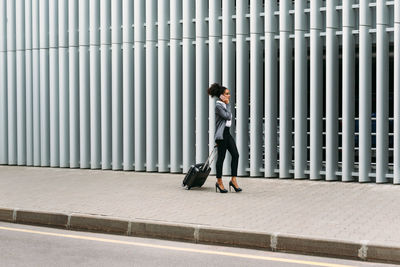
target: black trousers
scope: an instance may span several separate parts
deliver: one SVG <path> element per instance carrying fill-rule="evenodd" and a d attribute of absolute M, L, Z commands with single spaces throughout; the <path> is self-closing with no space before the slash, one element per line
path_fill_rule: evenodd
<path fill-rule="evenodd" d="M 235 141 L 232 136 L 231 136 L 229 131 L 230 127 L 225 127 L 223 135 L 224 140 L 216 140 L 218 152 L 218 156 L 216 164 L 216 173 L 217 171 L 216 177 L 218 178 L 222 178 L 222 171 L 224 159 L 225 159 L 226 151 L 227 150 L 229 151 L 232 157 L 231 166 L 231 172 L 232 176 L 237 176 L 237 172 L 239 155 L 236 145 Z"/>

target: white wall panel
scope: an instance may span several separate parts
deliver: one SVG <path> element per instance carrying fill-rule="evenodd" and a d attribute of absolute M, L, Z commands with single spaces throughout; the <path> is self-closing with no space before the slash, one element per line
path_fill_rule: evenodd
<path fill-rule="evenodd" d="M 330 0 L 300 1 L 222 0 L 213 1 L 183 0 L 99 0 L 0 0 L 0 164 L 169 172 L 177 173 L 186 172 L 192 164 L 203 162 L 215 144 L 215 99 L 207 97 L 206 90 L 215 81 L 230 89 L 232 109 L 235 119 L 230 130 L 240 152 L 238 176 L 299 178 L 386 183 L 400 183 L 399 71 L 400 1 L 344 1 Z M 224 174 L 229 175 L 231 158 L 228 152 L 224 165 Z"/>

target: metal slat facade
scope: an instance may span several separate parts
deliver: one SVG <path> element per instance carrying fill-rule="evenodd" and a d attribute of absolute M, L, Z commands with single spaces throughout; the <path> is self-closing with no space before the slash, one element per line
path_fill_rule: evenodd
<path fill-rule="evenodd" d="M 387 183 L 400 184 L 400 0 L 278 0 L 150 0 L 0 0 L 0 164 L 181 173 L 185 173 L 194 162 L 204 161 L 214 145 L 215 100 L 207 98 L 206 89 L 211 83 L 219 82 L 231 90 L 235 119 L 230 132 L 236 139 L 240 155 L 239 176 Z M 223 170 L 229 175 L 229 156 Z"/>

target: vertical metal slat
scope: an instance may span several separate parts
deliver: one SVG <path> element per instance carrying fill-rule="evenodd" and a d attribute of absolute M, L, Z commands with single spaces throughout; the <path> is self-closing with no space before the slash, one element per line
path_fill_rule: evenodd
<path fill-rule="evenodd" d="M 60 167 L 60 157 L 59 148 L 60 142 L 59 121 L 59 49 L 58 16 L 58 0 L 49 1 L 49 75 L 50 107 L 50 167 Z"/>
<path fill-rule="evenodd" d="M 291 9 L 291 1 L 285 0 L 280 2 L 280 23 L 279 27 L 280 35 L 280 62 L 279 66 L 280 70 L 280 80 L 279 87 L 280 85 L 279 116 L 279 178 L 291 178 L 290 170 L 292 167 L 292 95 L 292 88 L 293 84 L 292 77 L 292 48 L 293 46 L 289 37 L 292 30 L 292 20 L 289 14 L 289 10 Z"/>
<path fill-rule="evenodd" d="M 134 37 L 133 27 L 134 17 L 133 0 L 123 0 L 122 5 L 123 31 L 123 170 L 134 170 L 134 98 L 134 81 L 133 77 L 134 75 L 133 70 L 134 64 L 133 51 L 133 43 Z"/>
<path fill-rule="evenodd" d="M 247 168 L 249 168 L 249 95 L 250 97 L 249 86 L 250 82 L 249 78 L 250 74 L 249 59 L 249 45 L 246 39 L 250 33 L 250 25 L 246 16 L 249 12 L 248 1 L 244 0 L 239 0 L 236 5 L 236 104 L 237 108 L 236 113 L 236 141 L 239 154 L 238 176 L 248 176 Z"/>
<path fill-rule="evenodd" d="M 377 0 L 377 12 L 376 17 L 377 19 L 376 24 L 377 24 L 376 45 L 376 120 L 376 183 L 383 183 L 387 182 L 386 176 L 388 169 L 388 130 L 389 108 L 387 103 L 389 103 L 389 39 L 386 30 L 388 26 L 388 11 L 385 0 Z"/>
<path fill-rule="evenodd" d="M 311 25 L 310 34 L 310 180 L 317 180 L 321 179 L 320 171 L 322 170 L 323 140 L 323 93 L 323 44 L 321 36 L 320 37 L 323 27 L 322 14 L 320 10 L 322 4 L 322 0 L 316 0 L 311 2 L 310 27 Z"/>
<path fill-rule="evenodd" d="M 173 173 L 177 173 L 181 172 L 182 154 L 182 104 L 182 49 L 180 44 L 182 37 L 182 27 L 179 20 L 182 18 L 182 0 L 171 0 L 170 5 L 170 55 L 171 59 L 170 66 L 171 75 L 170 86 L 171 90 L 170 95 L 170 108 L 171 106 L 170 114 L 171 118 L 170 125 L 171 132 L 170 133 L 170 144 L 171 148 L 170 161 L 170 171 Z"/>
<path fill-rule="evenodd" d="M 158 147 L 158 133 L 157 124 L 158 115 L 157 78 L 158 77 L 157 70 L 157 50 L 156 46 L 157 38 L 157 29 L 155 24 L 157 20 L 157 0 L 146 0 L 146 59 L 145 57 L 146 65 L 146 88 L 145 86 L 146 94 L 146 171 L 157 171 Z"/>
<path fill-rule="evenodd" d="M 123 80 L 122 71 L 122 31 L 121 27 L 122 23 L 122 0 L 111 0 L 112 41 L 112 69 L 111 67 L 112 75 L 112 139 L 112 170 L 122 170 L 123 143 L 123 139 L 122 130 L 123 132 L 122 115 L 123 110 L 122 101 L 122 78 Z"/>
<path fill-rule="evenodd" d="M 372 104 L 372 49 L 370 31 L 372 24 L 372 20 L 371 18 L 372 14 L 369 5 L 370 0 L 360 1 L 359 18 L 360 16 L 359 41 L 359 128 L 358 133 L 359 149 L 358 153 L 359 157 L 359 182 L 369 182 L 370 180 L 369 173 L 371 169 L 371 126 Z"/>
<path fill-rule="evenodd" d="M 183 100 L 181 104 L 183 112 L 183 156 L 182 160 L 183 168 L 183 172 L 186 173 L 195 161 L 195 70 L 194 66 L 195 58 L 195 52 L 193 42 L 195 38 L 195 28 L 193 23 L 195 4 L 194 0 L 183 0 L 183 46 L 182 69 L 183 73 L 182 78 L 182 83 L 183 87 L 182 94 Z"/>
<path fill-rule="evenodd" d="M 90 165 L 92 169 L 101 169 L 101 120 L 100 116 L 101 112 L 101 96 L 100 67 L 100 3 L 96 0 L 90 0 L 89 8 L 90 40 L 89 38 L 90 46 L 90 115 L 90 153 L 91 163 Z"/>
<path fill-rule="evenodd" d="M 294 143 L 295 151 L 295 170 L 294 177 L 297 179 L 302 179 L 306 178 L 305 170 L 307 169 L 307 43 L 305 37 L 307 18 L 304 10 L 306 7 L 306 0 L 296 0 L 295 5 L 295 82 L 294 96 L 295 102 L 295 110 L 294 114 L 295 118 L 295 139 Z"/>
<path fill-rule="evenodd" d="M 354 130 L 355 120 L 355 46 L 353 34 L 352 32 L 355 27 L 355 22 L 354 13 L 352 5 L 355 2 L 351 0 L 343 2 L 342 27 L 342 96 L 342 181 L 353 181 L 352 173 L 354 169 L 354 136 L 355 128 Z"/>

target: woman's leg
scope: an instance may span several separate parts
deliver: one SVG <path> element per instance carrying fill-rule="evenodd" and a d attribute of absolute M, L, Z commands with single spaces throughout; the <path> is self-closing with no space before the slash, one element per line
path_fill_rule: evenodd
<path fill-rule="evenodd" d="M 217 145 L 218 155 L 216 165 L 216 173 L 217 181 L 221 188 L 224 189 L 222 181 L 222 172 L 223 164 L 225 157 L 227 148 L 226 146 L 226 142 L 223 141 L 225 140 L 216 140 Z"/>
<path fill-rule="evenodd" d="M 238 187 L 237 181 L 236 181 L 238 165 L 239 154 L 238 151 L 235 141 L 231 135 L 229 134 L 230 135 L 225 138 L 227 145 L 226 143 L 227 148 L 230 153 L 232 157 L 231 166 L 231 170 L 232 178 L 231 180 L 235 187 Z"/>
<path fill-rule="evenodd" d="M 226 142 L 227 149 L 230 153 L 232 157 L 231 166 L 231 171 L 232 176 L 236 177 L 237 175 L 238 163 L 239 155 L 237 147 L 235 141 L 231 135 L 227 136 L 225 143 Z"/>

